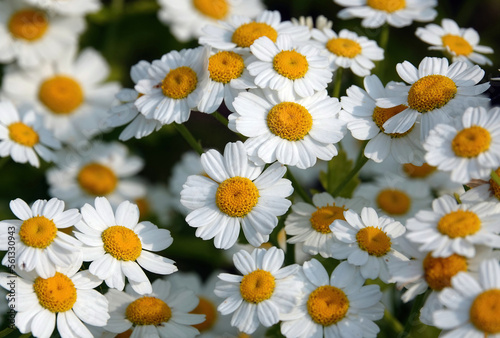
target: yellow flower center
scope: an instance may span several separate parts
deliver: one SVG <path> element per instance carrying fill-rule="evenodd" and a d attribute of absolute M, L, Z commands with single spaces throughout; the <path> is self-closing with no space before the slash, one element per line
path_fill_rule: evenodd
<path fill-rule="evenodd" d="M 135 325 L 153 325 L 158 326 L 163 323 L 168 322 L 172 315 L 170 307 L 162 300 L 151 296 L 144 296 L 137 299 L 128 305 L 125 312 L 125 317 Z"/>
<path fill-rule="evenodd" d="M 407 164 L 403 164 L 403 170 L 409 177 L 414 178 L 423 178 L 427 177 L 436 171 L 437 167 L 432 166 L 426 163 L 423 163 L 423 165 L 419 166 L 414 165 L 410 163 L 405 163 Z"/>
<path fill-rule="evenodd" d="M 9 138 L 13 141 L 24 146 L 28 147 L 32 147 L 37 144 L 38 144 L 39 140 L 39 136 L 37 132 L 29 126 L 21 122 L 14 122 L 8 126 L 9 134 Z"/>
<path fill-rule="evenodd" d="M 243 299 L 248 302 L 256 304 L 268 299 L 272 296 L 275 288 L 275 278 L 270 272 L 263 270 L 258 269 L 246 275 L 245 275 L 240 283 L 240 292 Z"/>
<path fill-rule="evenodd" d="M 380 192 L 377 197 L 376 200 L 378 207 L 386 213 L 390 215 L 404 215 L 410 210 L 411 204 L 411 199 L 407 194 L 402 191 L 394 189 L 385 189 Z"/>
<path fill-rule="evenodd" d="M 44 81 L 40 86 L 38 95 L 41 102 L 55 114 L 69 114 L 75 111 L 84 101 L 84 94 L 81 86 L 77 81 L 70 77 L 59 75 L 50 78 Z"/>
<path fill-rule="evenodd" d="M 408 103 L 411 108 L 419 112 L 424 113 L 442 107 L 455 97 L 457 90 L 456 84 L 448 77 L 441 75 L 428 75 L 421 78 L 412 85 L 408 94 Z"/>
<path fill-rule="evenodd" d="M 245 217 L 253 208 L 257 204 L 259 196 L 259 191 L 253 182 L 248 178 L 236 176 L 236 177 L 229 178 L 220 183 L 216 193 L 216 204 L 222 212 L 232 217 Z"/>
<path fill-rule="evenodd" d="M 385 130 L 382 125 L 388 120 L 394 116 L 408 108 L 406 105 L 399 105 L 394 107 L 388 108 L 381 108 L 376 106 L 373 111 L 372 118 L 375 123 L 384 134 Z M 411 132 L 414 126 L 412 126 L 409 130 L 403 133 L 385 133 L 392 138 L 398 138 L 406 135 Z"/>
<path fill-rule="evenodd" d="M 242 25 L 237 28 L 234 32 L 231 39 L 237 46 L 242 48 L 249 47 L 254 43 L 254 41 L 263 36 L 267 37 L 274 42 L 276 42 L 278 34 L 276 30 L 272 27 L 265 23 L 251 22 Z"/>
<path fill-rule="evenodd" d="M 101 237 L 104 245 L 103 247 L 105 251 L 118 260 L 127 261 L 135 261 L 140 256 L 142 249 L 142 244 L 140 239 L 134 231 L 126 227 L 117 225 L 108 228 L 102 232 Z"/>
<path fill-rule="evenodd" d="M 449 48 L 449 50 L 457 55 L 462 55 L 466 56 L 472 53 L 473 52 L 473 48 L 469 43 L 468 41 L 463 38 L 459 36 L 450 34 L 445 34 L 447 35 L 442 36 L 442 39 L 443 45 Z"/>
<path fill-rule="evenodd" d="M 165 77 L 162 82 L 161 86 L 163 94 L 168 97 L 174 99 L 183 99 L 185 98 L 196 89 L 198 81 L 196 72 L 189 67 L 185 66 L 182 66 L 177 68 L 170 71 Z"/>
<path fill-rule="evenodd" d="M 27 246 L 34 247 L 34 248 L 43 249 L 47 247 L 52 243 L 56 236 L 58 231 L 56 226 L 54 222 L 50 220 L 43 216 L 36 216 L 23 221 L 19 231 L 19 235 L 22 242 Z"/>
<path fill-rule="evenodd" d="M 205 321 L 199 324 L 191 325 L 201 332 L 207 331 L 211 329 L 216 322 L 218 317 L 216 307 L 211 301 L 203 297 L 199 297 L 199 304 L 195 309 L 190 312 L 196 314 L 205 314 Z"/>
<path fill-rule="evenodd" d="M 390 13 L 400 10 L 406 7 L 406 3 L 405 0 L 367 0 L 367 5 L 372 8 L 378 10 L 384 11 Z"/>
<path fill-rule="evenodd" d="M 383 231 L 376 227 L 370 226 L 362 229 L 357 232 L 356 237 L 359 248 L 367 252 L 371 255 L 379 257 L 383 256 L 389 252 L 391 248 L 391 240 L 389 236 Z"/>
<path fill-rule="evenodd" d="M 308 62 L 305 56 L 293 50 L 287 51 L 281 51 L 274 57 L 273 62 L 273 67 L 276 72 L 281 75 L 291 80 L 295 80 L 303 77 L 307 73 L 308 67 Z"/>
<path fill-rule="evenodd" d="M 229 6 L 226 0 L 193 0 L 193 4 L 195 8 L 203 14 L 207 16 L 216 20 L 223 20 L 229 12 Z"/>
<path fill-rule="evenodd" d="M 345 317 L 349 308 L 349 300 L 343 291 L 336 287 L 328 285 L 321 286 L 316 289 L 309 295 L 307 303 L 307 310 L 314 322 L 324 326 L 329 326 L 338 322 Z"/>
<path fill-rule="evenodd" d="M 447 236 L 451 238 L 464 237 L 471 235 L 477 232 L 481 227 L 481 222 L 479 218 L 476 213 L 469 211 L 460 210 L 456 210 L 445 215 L 440 219 L 437 225 L 438 231 Z"/>
<path fill-rule="evenodd" d="M 496 334 L 500 333 L 500 289 L 490 289 L 479 294 L 472 303 L 469 314 L 472 324 L 479 330 L 485 333 L 485 337 L 489 334 Z"/>
<path fill-rule="evenodd" d="M 30 41 L 34 41 L 39 39 L 43 37 L 47 30 L 49 25 L 46 15 L 41 11 L 33 9 L 25 9 L 16 12 L 12 15 L 10 19 L 8 24 L 8 28 L 13 37 Z"/>
<path fill-rule="evenodd" d="M 269 112 L 267 116 L 267 124 L 270 130 L 273 134 L 290 141 L 298 141 L 303 139 L 308 133 L 311 130 L 313 121 L 311 115 L 306 108 L 299 104 L 292 102 L 283 102 L 274 106 Z"/>
<path fill-rule="evenodd" d="M 82 189 L 88 193 L 95 196 L 104 196 L 114 191 L 118 181 L 118 179 L 114 172 L 109 168 L 101 164 L 97 163 L 89 163 L 83 167 L 80 171 L 77 176 L 77 180 Z"/>
<path fill-rule="evenodd" d="M 133 329 L 128 329 L 128 330 L 116 335 L 116 336 L 113 337 L 115 338 L 130 338 L 133 332 Z"/>
<path fill-rule="evenodd" d="M 440 257 L 432 257 L 432 253 L 428 253 L 423 261 L 424 277 L 430 288 L 436 291 L 439 291 L 446 287 L 451 287 L 451 278 L 461 271 L 466 272 L 468 267 L 466 258 L 456 254 L 444 258 Z"/>
<path fill-rule="evenodd" d="M 71 279 L 65 275 L 57 272 L 54 276 L 46 279 L 39 277 L 35 279 L 33 286 L 36 295 L 41 306 L 54 313 L 70 311 L 77 300 L 77 294 L 76 289 Z"/>
<path fill-rule="evenodd" d="M 452 149 L 457 156 L 471 158 L 476 157 L 480 154 L 489 149 L 491 141 L 491 136 L 489 132 L 485 128 L 478 126 L 471 126 L 473 127 L 466 128 L 458 132 L 452 141 L 451 145 Z"/>
<path fill-rule="evenodd" d="M 357 55 L 361 53 L 362 49 L 358 42 L 354 41 L 350 39 L 342 38 L 331 38 L 326 44 L 326 48 L 332 53 L 336 55 L 349 58 L 353 58 L 357 56 Z"/>
<path fill-rule="evenodd" d="M 345 220 L 344 215 L 344 211 L 349 210 L 345 206 L 339 207 L 334 205 L 332 206 L 328 205 L 323 207 L 318 207 L 316 211 L 312 213 L 310 220 L 312 228 L 318 232 L 325 234 L 327 233 L 331 233 L 329 226 L 336 220 Z"/>
<path fill-rule="evenodd" d="M 493 193 L 496 198 L 500 200 L 500 186 L 492 179 L 489 180 L 490 188 L 491 192 Z M 500 167 L 496 169 L 495 172 L 498 175 L 500 175 Z"/>
<path fill-rule="evenodd" d="M 231 80 L 239 78 L 242 74 L 244 70 L 245 66 L 243 58 L 238 54 L 234 52 L 230 51 L 221 51 L 209 57 L 209 63 L 208 68 L 210 77 L 213 81 L 220 82 L 226 84 L 230 82 Z"/>

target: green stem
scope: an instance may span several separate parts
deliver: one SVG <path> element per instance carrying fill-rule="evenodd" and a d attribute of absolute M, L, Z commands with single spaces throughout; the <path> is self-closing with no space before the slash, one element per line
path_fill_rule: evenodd
<path fill-rule="evenodd" d="M 0 169 L 4 167 L 7 162 L 8 164 L 10 157 L 6 156 L 8 157 L 4 157 L 0 159 Z"/>
<path fill-rule="evenodd" d="M 288 167 L 287 173 L 287 177 L 291 182 L 295 192 L 297 192 L 304 202 L 311 204 L 313 204 L 311 197 L 310 197 L 296 179 L 293 174 Z"/>
<path fill-rule="evenodd" d="M 494 169 L 493 171 L 492 169 L 491 173 L 491 177 L 494 182 L 498 185 L 500 185 L 500 178 Z"/>
<path fill-rule="evenodd" d="M 367 143 L 367 141 L 365 141 L 362 146 L 359 153 L 358 157 L 356 160 L 354 168 L 349 173 L 341 183 L 333 190 L 332 195 L 334 197 L 338 196 L 350 181 L 356 176 L 363 166 L 367 163 L 369 159 L 365 156 L 364 155 L 364 150 Z"/>
<path fill-rule="evenodd" d="M 410 313 L 408 317 L 403 331 L 398 337 L 399 338 L 405 338 L 409 336 L 413 326 L 415 326 L 415 320 L 417 320 L 418 321 L 420 309 L 422 308 L 428 292 L 426 292 L 417 296 L 414 301 Z"/>
<path fill-rule="evenodd" d="M 333 93 L 333 97 L 340 98 L 340 93 L 342 82 L 343 70 L 344 69 L 340 67 L 336 70 L 335 85 L 334 83 Z"/>
<path fill-rule="evenodd" d="M 217 111 L 215 111 L 212 115 L 222 124 L 227 127 L 228 125 L 228 119 Z"/>
<path fill-rule="evenodd" d="M 204 151 L 200 144 L 194 137 L 184 124 L 180 124 L 174 123 L 173 125 L 177 130 L 184 138 L 189 145 L 200 155 L 204 153 Z"/>
<path fill-rule="evenodd" d="M 4 330 L 0 331 L 0 338 L 6 337 L 7 336 L 11 333 L 14 332 L 14 329 L 10 328 L 5 328 Z"/>

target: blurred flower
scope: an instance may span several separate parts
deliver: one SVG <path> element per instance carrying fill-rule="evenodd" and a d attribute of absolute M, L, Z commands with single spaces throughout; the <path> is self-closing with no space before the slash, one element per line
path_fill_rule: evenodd
<path fill-rule="evenodd" d="M 94 13 L 100 10 L 102 6 L 101 0 L 69 0 L 64 1 L 58 0 L 26 0 L 27 2 L 39 7 L 43 8 L 49 12 L 53 11 L 54 12 L 69 16 L 84 15 L 91 13 Z"/>
<path fill-rule="evenodd" d="M 188 151 L 183 154 L 178 162 L 173 165 L 171 175 L 168 184 L 169 191 L 172 196 L 173 201 L 173 207 L 179 212 L 184 215 L 188 214 L 190 210 L 181 204 L 181 191 L 183 190 L 183 186 L 190 175 L 206 175 L 202 165 L 200 155 L 194 151 Z"/>
<path fill-rule="evenodd" d="M 291 18 L 292 23 L 295 25 L 305 26 L 309 28 L 311 30 L 314 28 L 321 30 L 325 29 L 323 28 L 331 29 L 333 25 L 333 22 L 322 15 L 320 15 L 316 18 L 315 22 L 313 22 L 313 18 L 310 16 L 306 16 L 308 17 L 301 16 L 297 19 L 298 18 Z"/>

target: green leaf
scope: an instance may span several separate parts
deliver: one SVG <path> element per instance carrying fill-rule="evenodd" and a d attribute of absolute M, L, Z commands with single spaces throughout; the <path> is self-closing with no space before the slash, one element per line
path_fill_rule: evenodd
<path fill-rule="evenodd" d="M 327 172 L 320 172 L 320 182 L 325 190 L 329 193 L 333 195 L 333 193 L 338 186 L 343 183 L 353 168 L 353 161 L 348 158 L 346 152 L 340 149 L 338 155 L 328 162 L 328 168 Z M 352 179 L 351 179 L 339 193 L 338 196 L 348 198 L 352 197 L 353 192 L 360 182 L 357 175 Z"/>

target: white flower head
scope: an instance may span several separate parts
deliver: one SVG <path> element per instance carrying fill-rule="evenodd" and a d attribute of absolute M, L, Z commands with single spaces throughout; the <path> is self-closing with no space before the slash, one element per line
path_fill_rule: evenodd
<path fill-rule="evenodd" d="M 69 16 L 80 16 L 99 11 L 102 7 L 101 0 L 71 0 L 67 1 L 55 0 L 27 0 L 27 2 L 39 7 L 43 8 L 50 12 L 51 11 L 64 15 Z"/>

